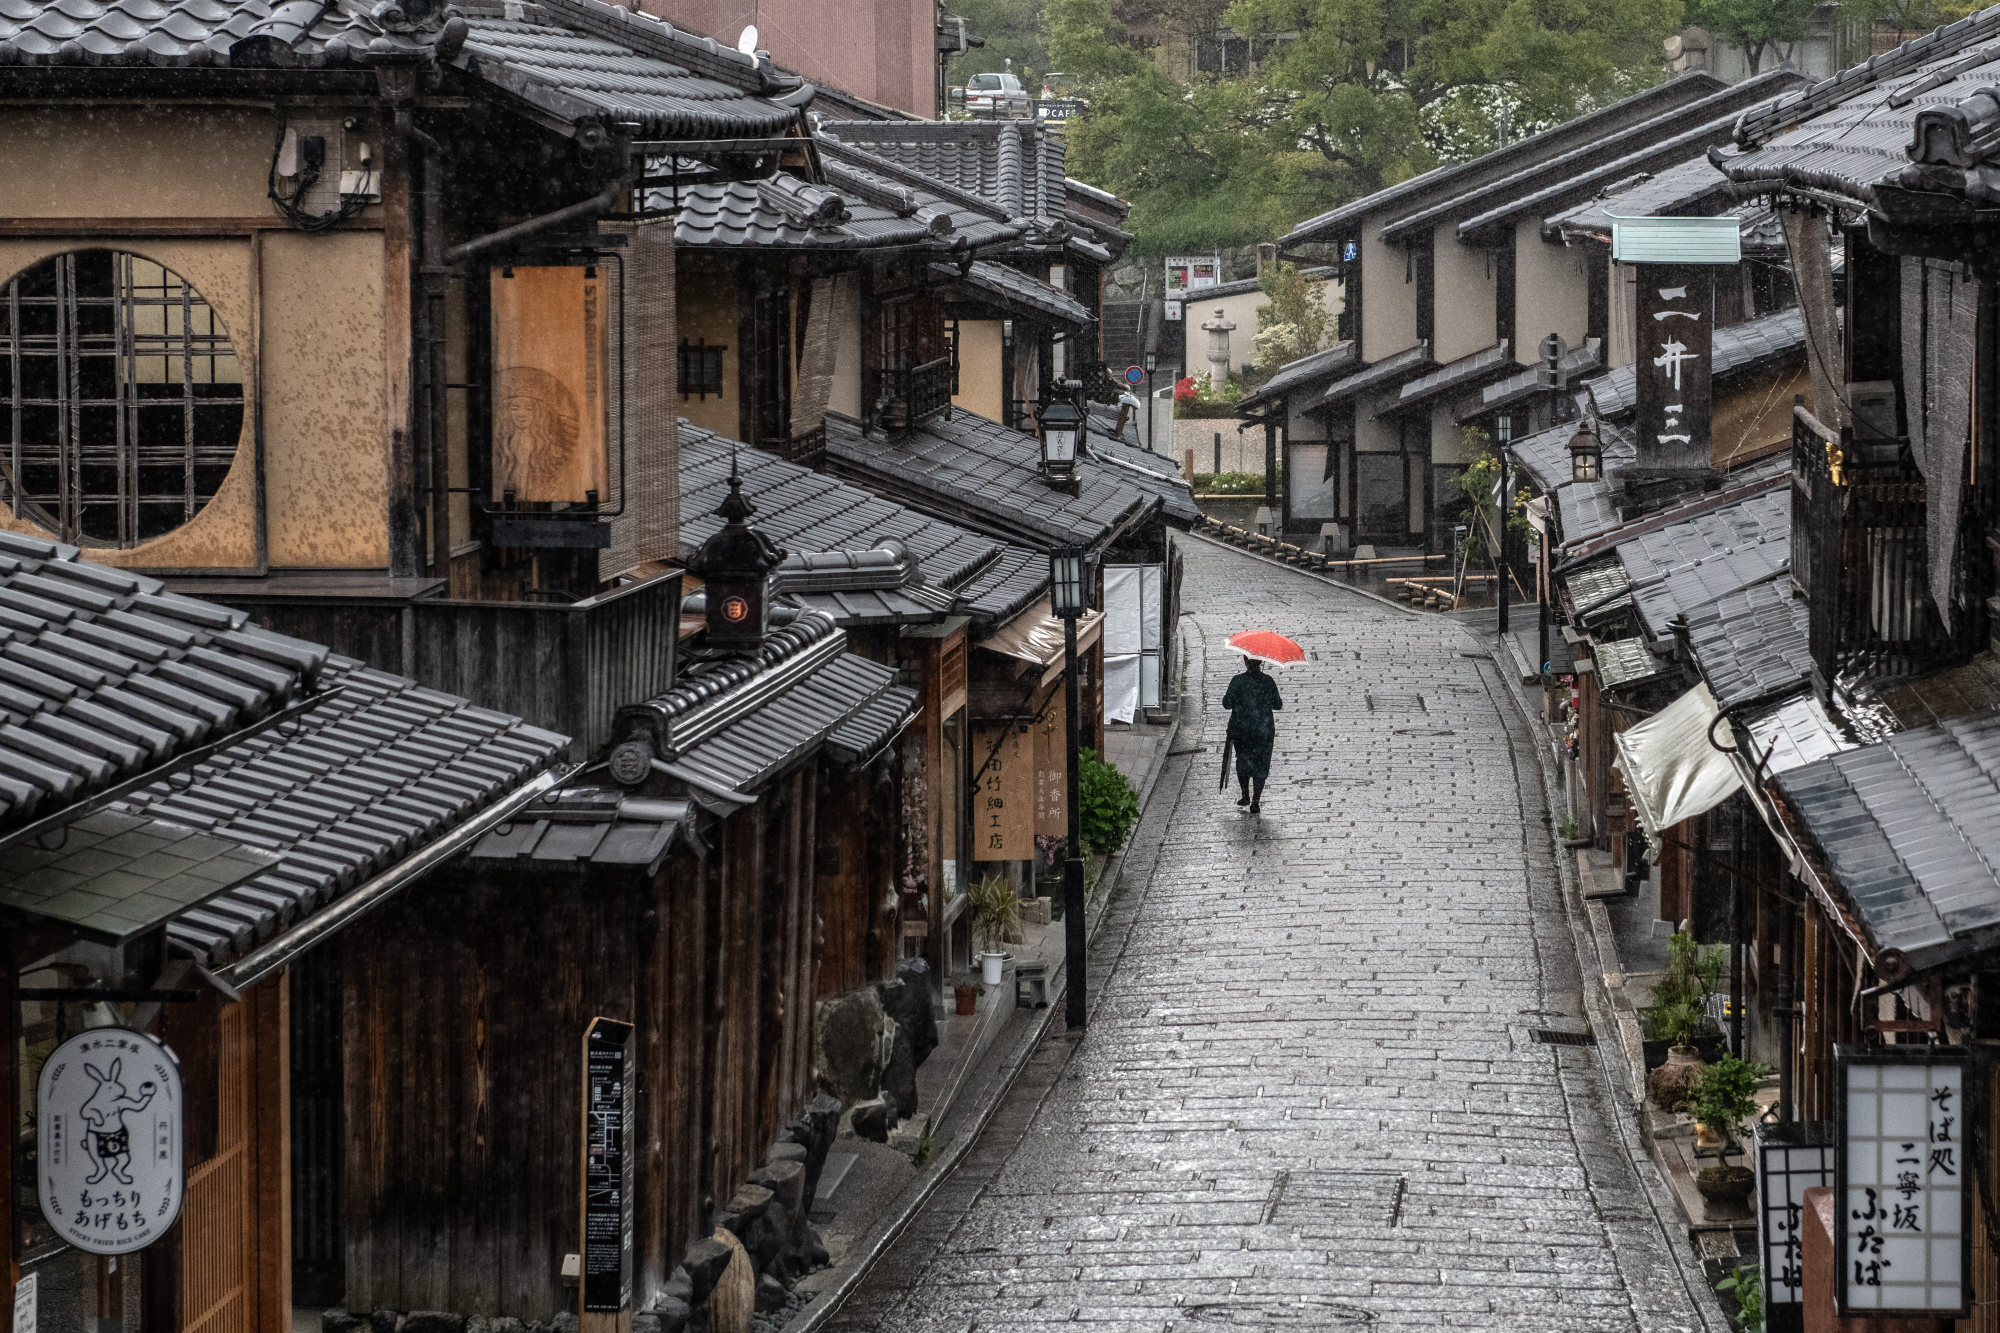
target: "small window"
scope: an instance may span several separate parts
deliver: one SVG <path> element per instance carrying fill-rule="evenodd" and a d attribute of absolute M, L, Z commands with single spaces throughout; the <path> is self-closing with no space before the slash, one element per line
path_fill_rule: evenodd
<path fill-rule="evenodd" d="M 1001 88 L 1000 76 L 996 74 L 988 74 L 974 74 L 968 81 L 967 88 L 974 91 L 987 91 Z"/>
<path fill-rule="evenodd" d="M 242 373 L 227 332 L 209 304 L 181 276 L 141 256 L 107 250 L 85 250 L 50 257 L 0 285 L 0 445 L 0 505 L 63 539 L 88 546 L 128 548 L 171 531 L 192 519 L 217 492 L 236 455 L 244 420 Z"/>
<path fill-rule="evenodd" d="M 710 345 L 701 340 L 691 343 L 683 339 L 678 350 L 678 373 L 679 391 L 684 400 L 690 397 L 704 399 L 709 395 L 721 396 L 723 392 L 723 359 L 724 345 Z"/>

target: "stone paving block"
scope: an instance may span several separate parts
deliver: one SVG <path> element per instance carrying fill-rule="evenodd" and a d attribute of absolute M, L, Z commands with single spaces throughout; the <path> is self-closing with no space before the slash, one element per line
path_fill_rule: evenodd
<path fill-rule="evenodd" d="M 833 1327 L 903 1333 L 1086 1326 L 1109 1333 L 1202 1333 L 1238 1302 L 1336 1299 L 1371 1327 L 1609 1333 L 1699 1328 L 1701 1324 L 1619 1139 L 1594 1051 L 1531 1044 L 1526 1029 L 1582 1020 L 1581 980 L 1555 881 L 1538 771 L 1490 656 L 1450 619 L 1401 614 L 1309 578 L 1201 544 L 1184 545 L 1193 714 L 1178 746 L 1205 749 L 1168 760 L 1135 843 L 1146 849 L 1144 873 L 1121 884 L 1091 952 L 1092 1023 L 1082 1041 L 1056 1036 L 1029 1062 L 981 1145 L 861 1286 Z M 1213 787 L 1225 722 L 1215 705 L 1237 662 L 1218 645 L 1243 627 L 1279 628 L 1318 656 L 1277 677 L 1286 702 L 1263 816 L 1251 817 Z M 1291 1327 L 1348 1327 L 1299 1312 Z"/>

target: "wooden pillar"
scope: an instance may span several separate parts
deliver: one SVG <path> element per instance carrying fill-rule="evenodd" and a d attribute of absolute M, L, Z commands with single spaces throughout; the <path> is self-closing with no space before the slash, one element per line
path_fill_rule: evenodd
<path fill-rule="evenodd" d="M 253 1025 L 254 1213 L 252 1228 L 257 1278 L 256 1327 L 270 1329 L 289 1328 L 292 1305 L 292 1265 L 289 971 L 285 971 L 257 984 L 245 998 L 253 1007 L 248 1017 Z"/>

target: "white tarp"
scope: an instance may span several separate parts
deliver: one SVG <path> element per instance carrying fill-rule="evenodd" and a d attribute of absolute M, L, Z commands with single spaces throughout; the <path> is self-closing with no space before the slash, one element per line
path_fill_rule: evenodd
<path fill-rule="evenodd" d="M 1163 572 L 1159 565 L 1106 565 L 1104 571 L 1105 720 L 1130 723 L 1140 706 L 1159 706 L 1161 691 L 1161 660 L 1164 635 Z"/>
<path fill-rule="evenodd" d="M 1028 608 L 989 635 L 976 641 L 977 647 L 1053 669 L 1061 667 L 1065 651 L 1065 633 L 1063 621 L 1037 606 Z M 1104 612 L 1087 612 L 1077 620 L 1077 640 L 1079 656 L 1085 652 L 1097 635 L 1105 619 Z"/>
<path fill-rule="evenodd" d="M 1624 778 L 1649 843 L 1657 850 L 1661 831 L 1713 808 L 1742 788 L 1743 778 L 1731 754 L 1710 742 L 1710 729 L 1721 714 L 1706 683 L 1694 687 L 1656 715 L 1616 735 L 1617 765 Z M 1714 727 L 1718 743 L 1731 747 L 1736 740 L 1725 724 Z"/>

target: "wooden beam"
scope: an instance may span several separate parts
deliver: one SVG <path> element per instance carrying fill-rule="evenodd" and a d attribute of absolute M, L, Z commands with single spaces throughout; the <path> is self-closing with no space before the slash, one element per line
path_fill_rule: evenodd
<path fill-rule="evenodd" d="M 289 1328 L 292 1304 L 292 1268 L 289 973 L 288 968 L 257 984 L 245 998 L 250 1005 L 255 1074 L 252 1085 L 254 1128 L 252 1241 L 256 1276 L 255 1327 L 266 1329 Z"/>

